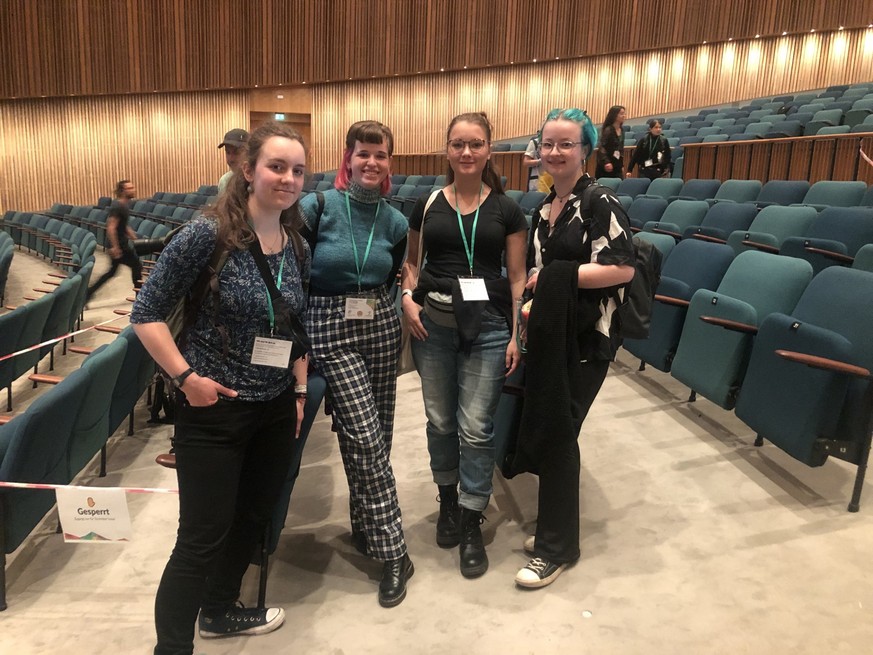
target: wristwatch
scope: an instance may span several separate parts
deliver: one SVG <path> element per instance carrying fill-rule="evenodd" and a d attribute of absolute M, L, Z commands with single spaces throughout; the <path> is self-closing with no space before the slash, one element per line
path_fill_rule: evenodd
<path fill-rule="evenodd" d="M 186 380 L 195 371 L 190 367 L 178 375 L 172 378 L 173 383 L 177 388 L 181 388 Z"/>

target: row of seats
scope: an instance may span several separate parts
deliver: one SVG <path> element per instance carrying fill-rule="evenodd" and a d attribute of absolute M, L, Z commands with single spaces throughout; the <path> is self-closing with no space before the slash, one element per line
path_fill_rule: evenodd
<path fill-rule="evenodd" d="M 728 245 L 683 239 L 667 252 L 653 310 L 650 335 L 646 340 L 626 340 L 623 347 L 641 360 L 641 370 L 647 364 L 672 375 L 692 389 L 691 401 L 698 393 L 726 409 L 736 408 L 736 415 L 758 434 L 757 446 L 766 439 L 808 466 L 822 466 L 830 454 L 859 465 L 856 488 L 848 508 L 857 512 L 866 456 L 870 441 L 871 405 L 864 400 L 873 363 L 873 342 L 869 338 L 869 327 L 873 314 L 873 269 L 862 270 L 860 262 L 873 263 L 873 245 L 864 246 L 865 257 L 856 259 L 852 268 L 832 266 L 816 274 L 809 261 L 754 251 L 737 254 Z"/>
<path fill-rule="evenodd" d="M 598 178 L 598 183 L 611 188 L 627 208 L 638 198 L 660 198 L 671 202 L 678 199 L 706 201 L 711 204 L 723 202 L 753 203 L 759 208 L 775 204 L 782 205 L 805 205 L 820 210 L 832 206 L 873 206 L 873 184 L 869 188 L 863 181 L 840 181 L 822 180 L 813 184 L 803 180 L 771 180 L 764 184 L 757 180 L 727 180 L 723 182 L 717 179 L 691 179 L 686 181 L 676 178 L 658 178 L 651 181 L 647 178 Z"/>
<path fill-rule="evenodd" d="M 746 132 L 747 126 L 754 123 L 769 123 L 773 128 L 769 130 L 759 125 L 749 132 L 753 138 L 766 136 L 772 132 L 774 136 L 795 136 L 815 134 L 822 128 L 834 127 L 847 128 L 824 133 L 861 132 L 873 131 L 873 124 L 868 120 L 873 111 L 873 83 L 851 85 L 835 85 L 820 93 L 813 92 L 755 99 L 740 107 L 726 106 L 703 109 L 696 114 L 674 119 L 658 118 L 664 127 L 664 135 L 668 137 L 681 137 L 698 136 L 702 138 L 716 134 L 724 134 L 735 140 L 733 134 Z M 645 122 L 625 125 L 626 139 L 638 138 L 647 132 Z M 782 127 L 779 123 L 783 121 L 799 124 L 800 130 L 794 125 Z M 720 131 L 708 131 L 701 133 L 700 128 L 720 127 Z M 866 127 L 862 129 L 855 129 L 863 123 Z M 730 129 L 741 125 L 742 130 Z M 818 116 L 817 112 L 830 112 Z"/>
<path fill-rule="evenodd" d="M 94 350 L 77 369 L 31 403 L 26 411 L 0 426 L 0 480 L 50 484 L 69 484 L 97 453 L 101 453 L 101 476 L 105 474 L 105 447 L 108 439 L 132 412 L 135 405 L 154 375 L 154 363 L 129 326 L 113 341 Z M 0 606 L 5 607 L 5 555 L 15 551 L 54 504 L 54 494 L 49 491 L 26 489 L 0 489 L 0 529 L 5 543 L 2 552 L 4 564 L 0 589 Z M 41 302 L 35 301 L 1 318 L 0 339 L 7 333 L 7 324 L 19 320 L 19 329 L 27 329 L 29 323 L 19 315 Z M 8 352 L 0 345 L 0 352 Z"/>

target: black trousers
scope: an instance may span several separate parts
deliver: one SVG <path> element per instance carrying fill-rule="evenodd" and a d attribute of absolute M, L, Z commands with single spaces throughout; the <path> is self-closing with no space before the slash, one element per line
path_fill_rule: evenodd
<path fill-rule="evenodd" d="M 121 255 L 118 259 L 111 259 L 111 268 L 99 278 L 88 290 L 88 296 L 92 295 L 110 279 L 115 275 L 120 265 L 125 265 L 131 268 L 131 274 L 133 285 L 138 286 L 142 281 L 142 265 L 140 260 L 134 251 L 128 248 L 122 248 Z"/>
<path fill-rule="evenodd" d="M 556 563 L 568 563 L 576 560 L 580 557 L 579 538 L 579 491 L 580 459 L 578 439 L 582 424 L 606 377 L 609 367 L 609 361 L 594 361 L 579 364 L 578 374 L 570 377 L 576 383 L 571 391 L 574 413 L 578 420 L 573 433 L 565 438 L 551 440 L 549 448 L 541 457 L 539 474 L 538 516 L 535 543 L 535 555 Z"/>
<path fill-rule="evenodd" d="M 222 611 L 238 599 L 242 579 L 255 546 L 264 533 L 298 445 L 294 435 L 296 419 L 296 401 L 291 387 L 271 401 L 231 401 L 220 399 L 215 406 L 193 408 L 182 399 L 177 400 L 175 411 L 175 448 L 180 507 L 179 526 L 176 543 L 159 585 L 155 605 L 157 641 L 155 655 L 190 655 L 193 651 L 194 628 L 199 610 Z"/>

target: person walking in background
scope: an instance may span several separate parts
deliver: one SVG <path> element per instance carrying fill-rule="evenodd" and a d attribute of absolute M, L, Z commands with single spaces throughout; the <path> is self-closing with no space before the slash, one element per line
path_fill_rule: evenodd
<path fill-rule="evenodd" d="M 666 138 L 662 136 L 662 124 L 656 119 L 649 119 L 647 123 L 648 127 L 648 134 L 638 140 L 628 168 L 627 177 L 631 176 L 635 166 L 639 166 L 640 176 L 653 180 L 668 175 L 670 171 L 671 155 L 670 147 Z"/>
<path fill-rule="evenodd" d="M 515 370 L 521 358 L 514 337 L 513 300 L 522 296 L 525 280 L 524 264 L 527 222 L 519 206 L 504 194 L 500 179 L 491 162 L 491 125 L 484 113 L 467 113 L 454 117 L 447 130 L 446 154 L 449 166 L 446 187 L 432 199 L 420 198 L 410 217 L 409 252 L 402 276 L 402 308 L 411 332 L 413 357 L 420 376 L 427 420 L 426 430 L 432 476 L 439 489 L 440 509 L 435 538 L 440 547 L 459 547 L 461 575 L 470 578 L 484 574 L 489 566 L 480 527 L 491 496 L 495 454 L 493 417 L 506 376 Z M 420 272 L 417 267 L 420 234 L 427 264 Z M 504 260 L 508 278 L 501 273 Z"/>
<path fill-rule="evenodd" d="M 256 544 L 262 537 L 296 452 L 307 389 L 307 357 L 292 359 L 293 343 L 283 336 L 282 326 L 303 319 L 311 257 L 298 231 L 301 226 L 297 203 L 304 180 L 306 157 L 302 136 L 287 126 L 269 122 L 254 131 L 244 151 L 240 175 L 234 176 L 215 206 L 185 225 L 164 249 L 153 272 L 138 295 L 130 318 L 135 332 L 158 365 L 172 377 L 177 388 L 174 439 L 179 496 L 179 524 L 176 542 L 155 597 L 156 655 L 190 655 L 193 651 L 194 625 L 199 616 L 199 633 L 203 639 L 261 634 L 280 628 L 286 616 L 282 608 L 245 608 L 239 601 L 241 582 Z M 220 249 L 228 252 L 215 289 L 206 295 L 178 347 L 165 321 L 175 306 L 187 294 Z"/>
<path fill-rule="evenodd" d="M 239 128 L 234 128 L 226 133 L 223 140 L 218 146 L 219 149 L 224 149 L 225 159 L 229 170 L 223 174 L 218 183 L 218 193 L 220 194 L 224 192 L 233 174 L 239 170 L 243 157 L 243 152 L 245 145 L 249 138 L 249 134 L 246 130 Z"/>
<path fill-rule="evenodd" d="M 537 533 L 524 541 L 524 549 L 533 557 L 514 579 L 519 586 L 536 588 L 551 584 L 568 565 L 579 559 L 579 489 L 580 459 L 578 441 L 581 426 L 604 380 L 619 343 L 616 310 L 623 300 L 624 286 L 634 275 L 634 254 L 627 216 L 615 195 L 608 188 L 594 185 L 594 180 L 584 172 L 585 161 L 596 140 L 596 132 L 586 113 L 575 108 L 551 110 L 545 121 L 541 145 L 544 167 L 554 178 L 553 191 L 533 214 L 527 265 L 533 272 L 526 286 L 534 292 L 527 329 L 525 396 L 518 441 L 508 474 L 531 472 L 539 475 Z"/>
<path fill-rule="evenodd" d="M 623 178 L 623 160 L 624 140 L 623 125 L 626 114 L 625 106 L 615 105 L 609 109 L 601 128 L 600 141 L 597 150 L 597 161 L 595 177 L 599 178 L 604 177 Z"/>
<path fill-rule="evenodd" d="M 115 190 L 115 200 L 108 211 L 106 227 L 106 238 L 108 242 L 108 252 L 111 262 L 109 270 L 102 275 L 87 291 L 88 299 L 110 279 L 115 275 L 120 265 L 130 266 L 133 288 L 139 288 L 142 283 L 142 265 L 137 255 L 129 243 L 129 239 L 136 239 L 137 235 L 129 225 L 129 202 L 136 197 L 136 189 L 134 183 L 127 179 L 118 181 Z"/>
<path fill-rule="evenodd" d="M 400 323 L 389 292 L 395 284 L 406 248 L 408 224 L 406 218 L 383 198 L 389 191 L 394 136 L 388 127 L 374 120 L 354 123 L 346 134 L 344 154 L 332 189 L 322 195 L 309 194 L 300 204 L 314 258 L 306 326 L 312 340 L 313 365 L 326 379 L 341 454 L 348 484 L 352 541 L 357 551 L 384 562 L 378 597 L 381 606 L 392 607 L 403 601 L 407 592 L 407 582 L 414 572 L 404 538 L 393 470 L 389 458 L 392 444 L 400 336 Z"/>

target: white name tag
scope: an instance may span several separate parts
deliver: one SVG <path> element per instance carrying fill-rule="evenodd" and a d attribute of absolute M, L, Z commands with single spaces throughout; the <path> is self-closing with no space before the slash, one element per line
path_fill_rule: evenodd
<path fill-rule="evenodd" d="M 474 277 L 472 278 L 459 278 L 461 294 L 464 301 L 488 301 L 489 298 L 484 279 Z"/>
<path fill-rule="evenodd" d="M 375 315 L 376 299 L 371 297 L 347 297 L 345 305 L 345 319 L 350 320 L 373 320 Z"/>
<path fill-rule="evenodd" d="M 621 157 L 621 153 L 620 151 L 616 151 L 613 153 L 613 157 L 616 159 L 620 159 Z"/>
<path fill-rule="evenodd" d="M 644 167 L 649 167 L 653 166 L 653 162 L 654 163 L 651 159 L 645 160 Z"/>
<path fill-rule="evenodd" d="M 110 488 L 79 488 L 69 487 L 56 490 L 59 517 L 64 535 L 64 541 L 70 543 L 82 542 L 93 543 L 129 542 L 132 534 L 126 496 L 124 489 Z"/>
<path fill-rule="evenodd" d="M 281 368 L 286 368 L 289 366 L 293 342 L 287 340 L 263 337 L 256 337 L 253 348 L 251 359 L 251 364 L 270 366 Z"/>

